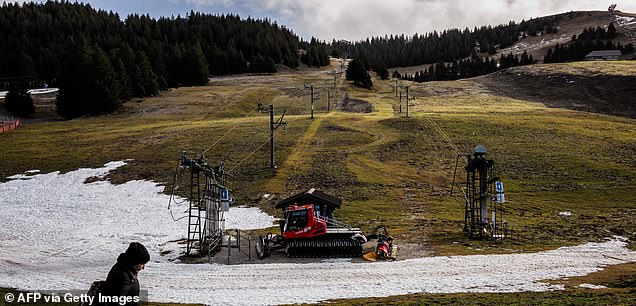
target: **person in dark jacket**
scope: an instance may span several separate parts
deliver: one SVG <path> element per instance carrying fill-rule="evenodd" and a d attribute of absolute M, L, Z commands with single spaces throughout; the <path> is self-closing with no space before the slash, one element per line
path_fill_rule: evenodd
<path fill-rule="evenodd" d="M 139 305 L 139 300 L 140 286 L 137 276 L 138 272 L 144 269 L 146 264 L 151 259 L 147 250 L 141 243 L 135 242 L 131 242 L 124 254 L 122 252 L 117 259 L 117 263 L 112 267 L 109 273 L 101 291 L 101 295 L 105 297 L 107 301 L 111 297 L 118 300 L 115 302 L 111 300 L 109 304 L 106 300 L 106 305 Z M 126 298 L 126 304 L 120 302 L 122 298 Z"/>

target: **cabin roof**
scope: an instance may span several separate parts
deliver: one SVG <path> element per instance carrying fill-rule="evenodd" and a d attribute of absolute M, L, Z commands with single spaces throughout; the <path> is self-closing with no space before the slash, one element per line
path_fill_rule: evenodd
<path fill-rule="evenodd" d="M 620 50 L 602 50 L 598 51 L 593 51 L 587 55 L 585 56 L 588 57 L 595 57 L 602 56 L 600 57 L 607 56 L 621 56 L 622 54 Z"/>
<path fill-rule="evenodd" d="M 299 205 L 311 204 L 324 205 L 327 207 L 332 209 L 341 207 L 342 200 L 314 188 L 312 188 L 306 191 L 289 197 L 277 203 L 275 207 L 283 209 L 289 206 L 294 204 Z"/>

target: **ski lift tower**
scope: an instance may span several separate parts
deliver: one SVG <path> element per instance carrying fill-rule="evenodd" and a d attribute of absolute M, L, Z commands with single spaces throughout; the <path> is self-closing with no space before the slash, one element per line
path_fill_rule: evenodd
<path fill-rule="evenodd" d="M 465 167 L 466 173 L 466 184 L 464 189 L 465 197 L 465 220 L 464 231 L 470 238 L 491 238 L 495 240 L 499 240 L 507 236 L 507 223 L 503 219 L 503 205 L 505 198 L 503 191 L 503 185 L 497 176 L 494 160 L 486 158 L 487 152 L 486 146 L 478 145 L 473 151 L 473 155 L 466 155 L 468 163 Z"/>
<path fill-rule="evenodd" d="M 206 245 L 208 248 L 208 253 L 220 245 L 225 225 L 224 212 L 229 211 L 229 205 L 234 200 L 230 197 L 229 190 L 226 188 L 227 178 L 223 163 L 216 167 L 209 165 L 203 154 L 199 155 L 196 159 L 189 157 L 184 150 L 181 155 L 181 168 L 187 170 L 190 178 L 189 188 L 188 231 L 186 250 L 187 256 L 197 246 L 201 255 Z"/>

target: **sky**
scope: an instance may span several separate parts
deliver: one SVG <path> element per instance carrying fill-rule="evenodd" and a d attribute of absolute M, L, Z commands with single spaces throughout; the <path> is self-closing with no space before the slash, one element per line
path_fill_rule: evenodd
<path fill-rule="evenodd" d="M 153 17 L 185 15 L 191 11 L 219 14 L 233 13 L 245 18 L 268 18 L 291 29 L 302 38 L 307 40 L 313 37 L 330 42 L 333 38 L 353 41 L 362 40 L 368 37 L 400 34 L 411 35 L 453 28 L 460 28 L 499 24 L 566 12 L 576 10 L 606 10 L 611 3 L 618 4 L 617 9 L 625 12 L 636 13 L 636 0 L 603 1 L 595 0 L 402 0 L 217 0 L 83 0 L 93 7 L 116 12 L 123 18 L 131 13 L 148 14 Z"/>

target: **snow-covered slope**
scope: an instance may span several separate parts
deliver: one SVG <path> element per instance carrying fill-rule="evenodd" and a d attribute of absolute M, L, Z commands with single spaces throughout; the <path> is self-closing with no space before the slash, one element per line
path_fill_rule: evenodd
<path fill-rule="evenodd" d="M 86 178 L 104 175 L 126 162 L 112 162 L 99 169 L 81 169 L 67 173 L 29 174 L 13 176 L 11 181 L 0 184 L 1 205 L 0 224 L 0 287 L 11 287 L 27 290 L 86 290 L 93 281 L 103 279 L 119 254 L 130 241 L 140 241 L 150 249 L 152 259 L 140 276 L 141 286 L 148 290 L 151 301 L 202 303 L 217 305 L 253 305 L 316 302 L 328 299 L 395 295 L 419 292 L 443 293 L 460 292 L 498 292 L 555 290 L 561 287 L 540 282 L 541 280 L 589 274 L 607 265 L 636 261 L 636 253 L 625 249 L 625 243 L 618 238 L 601 243 L 592 243 L 545 252 L 528 254 L 434 257 L 391 262 L 356 263 L 346 260 L 334 260 L 305 264 L 249 264 L 245 265 L 181 264 L 175 259 L 182 248 L 172 241 L 184 237 L 185 219 L 174 223 L 166 207 L 168 198 L 155 183 L 146 181 L 131 181 L 121 185 L 113 185 L 105 180 L 84 184 Z M 227 228 L 249 228 L 270 227 L 274 219 L 257 210 L 248 208 L 233 208 L 227 217 Z M 170 252 L 162 257 L 160 252 Z"/>

